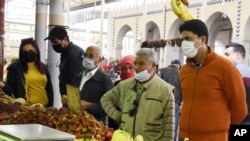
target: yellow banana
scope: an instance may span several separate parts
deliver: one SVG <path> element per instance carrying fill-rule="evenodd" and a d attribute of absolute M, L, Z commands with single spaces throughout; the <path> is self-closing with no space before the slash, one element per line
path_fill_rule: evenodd
<path fill-rule="evenodd" d="M 171 0 L 171 6 L 173 11 L 177 16 L 182 14 L 181 13 L 181 12 L 178 6 L 180 5 L 180 1 L 178 0 Z"/>
<path fill-rule="evenodd" d="M 193 19 L 194 19 L 194 18 L 190 12 L 188 10 L 187 6 L 180 0 L 171 0 L 171 4 L 173 11 L 176 15 L 176 16 L 180 18 L 181 20 L 186 21 Z"/>
<path fill-rule="evenodd" d="M 180 3 L 179 8 L 181 12 L 181 14 L 179 18 L 184 21 L 187 21 L 186 9 L 184 8 L 186 8 L 182 3 L 181 5 Z"/>
<path fill-rule="evenodd" d="M 185 21 L 186 21 L 194 19 L 194 18 L 190 12 L 189 12 L 187 7 L 183 4 L 182 5 L 182 9 L 181 7 L 182 14 L 184 18 L 181 19 Z M 184 15 L 185 15 L 185 16 L 184 17 Z"/>
<path fill-rule="evenodd" d="M 193 15 L 188 11 L 186 12 L 187 18 L 187 20 L 191 20 L 194 19 Z"/>

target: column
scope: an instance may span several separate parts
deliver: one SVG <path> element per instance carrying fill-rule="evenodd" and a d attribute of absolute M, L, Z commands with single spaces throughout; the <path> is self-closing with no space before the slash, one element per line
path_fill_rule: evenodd
<path fill-rule="evenodd" d="M 4 12 L 5 0 L 1 0 L 0 3 L 0 80 L 3 80 L 3 74 L 4 58 L 4 45 L 3 41 L 4 29 Z"/>
<path fill-rule="evenodd" d="M 40 58 L 43 63 L 47 64 L 46 57 L 46 42 L 44 40 L 45 37 L 47 37 L 47 18 L 48 4 L 48 0 L 36 0 L 36 13 L 35 24 L 35 38 L 37 42 L 40 52 Z"/>
<path fill-rule="evenodd" d="M 50 42 L 48 42 L 48 63 L 49 71 L 50 73 L 53 86 L 54 94 L 54 107 L 56 107 L 58 108 L 62 106 L 61 100 L 61 96 L 59 90 L 59 78 L 58 80 L 59 73 L 59 69 L 57 66 L 59 62 L 60 58 L 60 54 L 56 53 L 53 49 Z M 50 0 L 49 7 L 50 14 L 49 12 L 49 25 L 50 31 L 53 27 L 53 25 L 64 25 L 65 21 L 64 4 L 64 0 Z"/>
<path fill-rule="evenodd" d="M 166 61 L 167 57 L 167 52 L 168 54 L 167 49 L 168 46 L 166 45 L 163 49 L 163 67 L 166 67 L 167 65 L 167 59 Z"/>
<path fill-rule="evenodd" d="M 147 18 L 147 14 L 148 4 L 148 0 L 145 0 L 144 3 L 144 9 L 142 19 L 142 23 L 141 28 L 142 26 L 141 33 L 142 41 L 148 40 L 147 39 L 147 35 L 146 26 L 147 20 L 146 22 Z"/>
<path fill-rule="evenodd" d="M 101 0 L 101 13 L 100 22 L 100 26 L 99 39 L 100 45 L 102 48 L 103 51 L 105 49 L 103 45 L 103 28 L 104 14 L 104 9 L 105 1 L 103 0 Z"/>
<path fill-rule="evenodd" d="M 159 62 L 159 68 L 162 68 L 164 66 L 163 61 L 164 52 L 163 51 L 163 47 L 160 47 L 159 49 L 160 53 Z"/>
<path fill-rule="evenodd" d="M 166 45 L 165 49 L 166 47 L 166 50 L 167 54 L 166 52 L 166 59 L 165 57 L 166 61 L 166 66 L 170 65 L 172 60 L 173 47 L 170 45 Z"/>
<path fill-rule="evenodd" d="M 109 23 L 108 25 L 107 40 L 108 38 L 107 42 L 107 46 L 106 51 L 107 52 L 106 57 L 108 58 L 112 56 L 113 56 L 113 51 L 114 47 L 113 42 L 114 44 L 113 39 L 114 41 L 113 36 L 114 33 L 113 32 L 114 28 L 113 23 L 114 23 L 114 19 L 109 15 L 108 14 L 108 19 Z M 109 10 L 110 12 L 110 9 Z"/>

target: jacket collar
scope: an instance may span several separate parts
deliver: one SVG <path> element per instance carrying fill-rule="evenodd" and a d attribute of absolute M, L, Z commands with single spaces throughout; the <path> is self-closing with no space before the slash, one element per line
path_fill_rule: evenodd
<path fill-rule="evenodd" d="M 101 72 L 103 71 L 99 69 L 101 68 L 98 68 L 95 73 L 90 79 L 93 79 L 97 81 L 101 81 L 101 77 L 103 72 Z"/>
<path fill-rule="evenodd" d="M 157 75 L 155 73 L 154 76 L 151 78 L 152 79 L 147 82 L 143 84 L 142 85 L 144 89 L 146 89 L 150 87 L 154 82 L 155 84 L 155 82 L 157 78 L 156 79 Z M 139 81 L 134 78 L 133 83 L 131 86 L 131 90 L 132 89 L 136 91 L 136 87 L 138 83 L 139 85 Z"/>
<path fill-rule="evenodd" d="M 209 52 L 205 59 L 203 61 L 202 65 L 198 67 L 196 66 L 193 60 L 193 58 L 187 58 L 186 61 L 187 64 L 193 66 L 197 68 L 201 68 L 201 67 L 205 66 L 210 63 L 211 59 L 215 57 L 216 55 L 216 53 L 212 50 L 214 49 L 210 49 L 212 48 L 208 46 L 208 50 Z"/>
<path fill-rule="evenodd" d="M 99 67 L 96 72 L 89 80 L 93 79 L 100 82 L 102 78 L 102 72 L 103 74 L 102 69 L 101 71 Z M 73 85 L 78 86 L 80 86 L 80 82 L 81 82 L 84 71 L 82 71 L 82 72 L 76 75 L 73 81 Z"/>

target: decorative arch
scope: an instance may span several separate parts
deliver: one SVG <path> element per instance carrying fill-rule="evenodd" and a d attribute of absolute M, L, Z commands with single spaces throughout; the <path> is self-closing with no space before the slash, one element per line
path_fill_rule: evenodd
<path fill-rule="evenodd" d="M 244 44 L 246 51 L 245 61 L 248 65 L 249 67 L 250 65 L 250 16 L 249 16 L 243 29 L 244 33 L 244 38 L 243 36 Z"/>
<path fill-rule="evenodd" d="M 122 42 L 124 37 L 127 32 L 131 31 L 133 32 L 131 27 L 128 25 L 123 25 L 119 31 L 117 35 L 116 42 L 116 49 L 115 56 L 121 58 L 122 56 L 122 49 L 123 47 Z"/>
<path fill-rule="evenodd" d="M 207 24 L 209 36 L 208 39 L 208 45 L 209 45 L 217 51 L 218 51 L 219 54 L 224 52 L 225 46 L 231 42 L 233 29 L 232 27 L 232 23 L 230 17 L 224 13 L 220 12 L 216 12 L 210 16 L 205 23 Z"/>
<path fill-rule="evenodd" d="M 179 37 L 180 33 L 179 32 L 179 26 L 184 22 L 182 20 L 178 19 L 176 19 L 172 24 L 170 27 L 172 27 L 170 29 L 167 37 L 170 39 L 172 39 L 178 37 Z"/>
<path fill-rule="evenodd" d="M 146 40 L 153 40 L 160 39 L 161 35 L 160 37 L 161 34 L 160 33 L 159 27 L 155 22 L 151 21 L 147 23 L 146 26 Z"/>
<path fill-rule="evenodd" d="M 179 59 L 182 65 L 183 63 L 184 65 L 184 59 L 185 61 L 184 55 L 181 51 L 179 47 L 175 46 L 173 49 L 173 47 L 169 47 L 165 48 L 166 54 L 166 58 L 169 58 L 165 60 L 165 64 L 169 65 L 170 64 L 172 60 L 177 59 Z M 178 18 L 171 24 L 169 31 L 167 35 L 168 35 L 167 38 L 170 39 L 174 39 L 178 37 L 180 37 L 180 35 L 179 28 L 182 23 L 184 23 L 184 21 L 183 21 Z"/>

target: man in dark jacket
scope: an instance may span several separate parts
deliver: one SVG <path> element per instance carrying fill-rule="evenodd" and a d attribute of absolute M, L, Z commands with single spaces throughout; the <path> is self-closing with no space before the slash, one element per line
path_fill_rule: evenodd
<path fill-rule="evenodd" d="M 70 41 L 67 32 L 63 26 L 56 26 L 50 31 L 49 36 L 44 40 L 50 40 L 53 48 L 55 52 L 60 53 L 61 53 L 61 55 L 59 67 L 60 74 L 59 75 L 59 88 L 61 95 L 66 95 L 66 84 L 72 84 L 73 82 L 73 78 L 81 72 L 83 71 L 82 63 L 83 57 L 84 52 L 83 49 L 76 45 L 71 42 Z"/>
<path fill-rule="evenodd" d="M 84 55 L 83 66 L 85 70 L 76 77 L 73 85 L 78 87 L 80 91 L 81 107 L 82 110 L 85 110 L 91 114 L 98 120 L 105 122 L 106 115 L 105 114 L 101 105 L 100 104 L 100 100 L 104 93 L 108 92 L 112 87 L 113 89 L 113 84 L 111 78 L 104 73 L 99 67 L 100 64 L 102 60 L 101 51 L 100 47 L 96 46 L 91 46 L 86 49 L 86 51 Z M 63 96 L 62 99 L 63 104 L 67 104 L 67 100 L 66 96 Z"/>
<path fill-rule="evenodd" d="M 179 116 L 180 107 L 182 99 L 182 94 L 180 85 L 180 81 L 179 79 L 180 75 L 179 70 L 181 66 L 179 60 L 175 59 L 176 60 L 173 60 L 169 66 L 164 68 L 161 68 L 158 73 L 161 78 L 175 87 L 174 89 L 175 105 L 175 116 L 176 121 L 175 128 L 175 139 L 173 140 L 176 140 L 178 133 L 177 135 L 178 130 Z"/>

